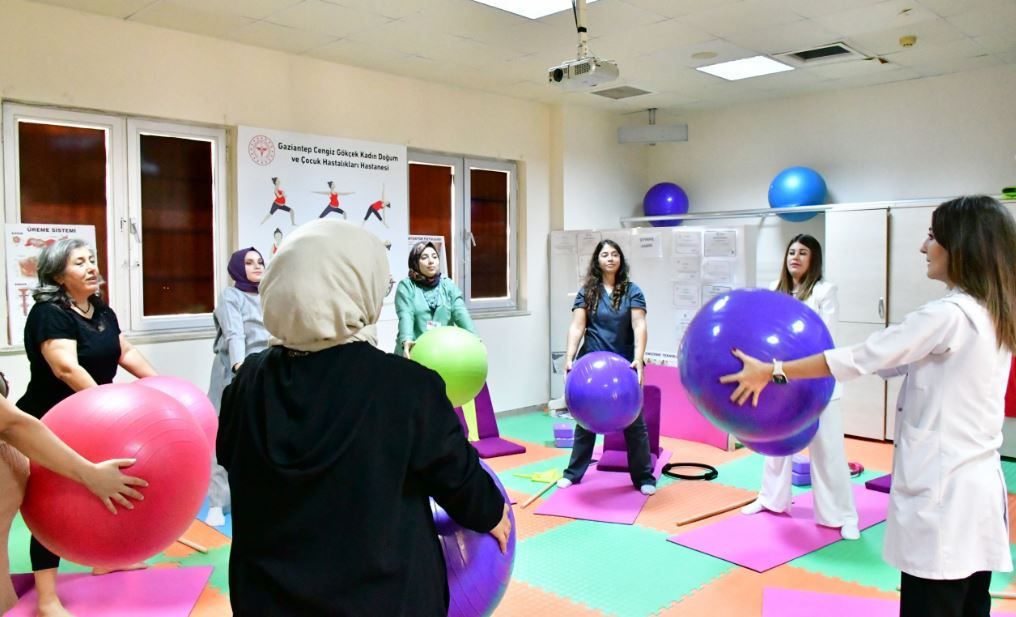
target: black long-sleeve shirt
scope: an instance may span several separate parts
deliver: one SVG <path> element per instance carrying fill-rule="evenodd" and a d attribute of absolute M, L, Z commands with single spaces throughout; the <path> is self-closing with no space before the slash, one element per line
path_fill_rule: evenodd
<path fill-rule="evenodd" d="M 411 361 L 386 354 L 365 343 L 352 343 L 305 355 L 275 347 L 247 358 L 232 385 L 224 392 L 217 445 L 218 461 L 228 470 L 232 499 L 234 533 L 229 571 L 232 608 L 237 616 L 446 615 L 448 603 L 447 578 L 428 500 L 431 495 L 459 523 L 478 532 L 490 531 L 500 520 L 504 501 L 496 486 L 479 464 L 476 452 L 468 443 L 437 374 Z"/>

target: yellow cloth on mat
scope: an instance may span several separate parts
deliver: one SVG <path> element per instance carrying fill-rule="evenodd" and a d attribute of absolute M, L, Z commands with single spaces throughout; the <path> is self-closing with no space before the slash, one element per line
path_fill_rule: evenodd
<path fill-rule="evenodd" d="M 513 476 L 532 480 L 535 482 L 546 483 L 555 482 L 563 477 L 563 471 L 559 469 L 553 469 L 539 472 L 527 473 L 517 473 Z"/>

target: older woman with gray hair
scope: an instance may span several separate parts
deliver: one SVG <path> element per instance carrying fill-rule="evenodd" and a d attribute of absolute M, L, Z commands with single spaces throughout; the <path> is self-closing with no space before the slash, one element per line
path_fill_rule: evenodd
<path fill-rule="evenodd" d="M 229 565 L 230 601 L 237 615 L 447 615 L 449 600 L 446 571 L 429 502 L 431 496 L 460 524 L 480 533 L 489 532 L 505 548 L 511 527 L 507 505 L 464 435 L 438 375 L 423 366 L 377 349 L 377 324 L 390 279 L 386 247 L 376 236 L 344 221 L 322 219 L 300 226 L 284 243 L 259 284 L 265 325 L 273 338 L 270 349 L 248 357 L 223 395 L 217 444 L 218 460 L 228 471 L 233 503 L 233 541 Z"/>
<path fill-rule="evenodd" d="M 39 284 L 33 293 L 34 304 L 27 317 L 24 334 L 24 345 L 30 365 L 30 379 L 25 393 L 16 404 L 20 409 L 37 418 L 42 418 L 51 408 L 77 391 L 112 382 L 119 365 L 138 378 L 156 375 L 155 371 L 145 358 L 122 334 L 115 313 L 102 299 L 100 289 L 103 282 L 98 270 L 94 251 L 85 241 L 75 238 L 61 240 L 43 249 L 39 256 L 37 270 Z M 56 580 L 59 558 L 32 537 L 30 551 L 38 600 L 37 615 L 67 615 L 56 593 Z"/>

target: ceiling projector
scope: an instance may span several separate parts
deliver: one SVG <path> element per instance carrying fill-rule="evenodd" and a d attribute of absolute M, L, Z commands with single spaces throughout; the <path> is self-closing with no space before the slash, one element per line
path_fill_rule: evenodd
<path fill-rule="evenodd" d="M 579 89 L 593 87 L 616 79 L 620 76 L 617 64 L 612 61 L 588 56 L 579 59 L 566 61 L 559 66 L 548 68 L 548 82 L 562 85 L 563 87 Z"/>

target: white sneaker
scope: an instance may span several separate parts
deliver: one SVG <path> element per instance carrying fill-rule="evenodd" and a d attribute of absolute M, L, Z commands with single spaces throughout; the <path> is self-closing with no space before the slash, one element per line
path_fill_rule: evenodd
<path fill-rule="evenodd" d="M 204 522 L 210 526 L 215 527 L 220 527 L 224 525 L 226 521 L 222 507 L 210 507 L 207 514 Z"/>
<path fill-rule="evenodd" d="M 744 515 L 751 515 L 756 514 L 764 510 L 764 507 L 758 499 L 748 504 L 741 508 L 741 513 Z"/>
<path fill-rule="evenodd" d="M 566 478 L 560 478 L 556 484 L 557 488 L 562 489 L 568 488 L 568 487 L 572 486 L 573 482 Z"/>
<path fill-rule="evenodd" d="M 860 537 L 860 533 L 857 524 L 853 523 L 842 525 L 841 530 L 841 535 L 844 540 L 858 540 Z"/>
<path fill-rule="evenodd" d="M 655 494 L 657 490 L 656 486 L 648 484 L 640 486 L 640 491 L 643 495 L 650 496 Z"/>

